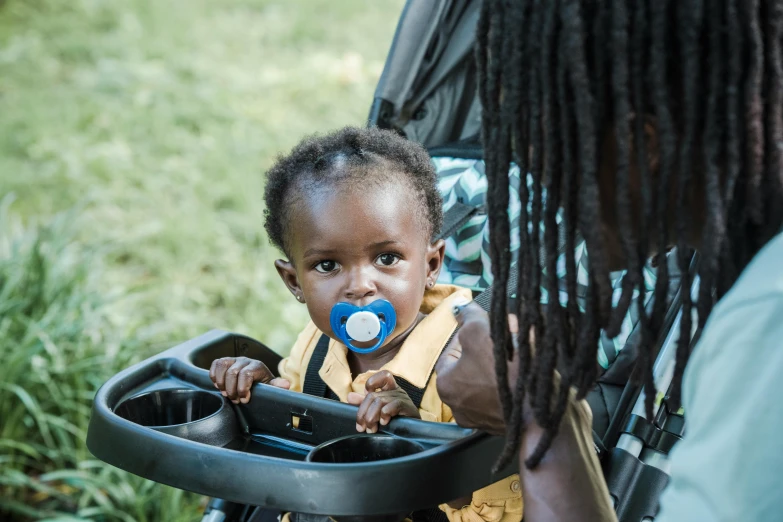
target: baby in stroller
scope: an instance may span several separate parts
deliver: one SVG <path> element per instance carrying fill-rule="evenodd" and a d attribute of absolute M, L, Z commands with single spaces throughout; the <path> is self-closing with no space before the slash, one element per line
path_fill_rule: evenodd
<path fill-rule="evenodd" d="M 269 172 L 266 188 L 266 228 L 270 239 L 287 257 L 276 262 L 278 274 L 296 299 L 307 306 L 311 320 L 298 339 L 289 356 L 280 363 L 278 379 L 262 362 L 244 358 L 222 358 L 213 362 L 209 375 L 222 394 L 234 402 L 248 403 L 252 385 L 259 382 L 357 405 L 356 431 L 375 433 L 398 415 L 438 422 L 453 422 L 452 411 L 438 398 L 434 365 L 456 329 L 452 308 L 471 299 L 470 289 L 436 283 L 444 259 L 444 241 L 433 239 L 443 221 L 442 202 L 431 160 L 422 146 L 390 131 L 349 127 L 325 136 L 305 139 L 288 155 L 279 159 Z M 415 522 L 440 518 L 456 521 L 521 521 L 523 508 L 518 477 L 514 475 L 460 500 L 408 516 Z"/>

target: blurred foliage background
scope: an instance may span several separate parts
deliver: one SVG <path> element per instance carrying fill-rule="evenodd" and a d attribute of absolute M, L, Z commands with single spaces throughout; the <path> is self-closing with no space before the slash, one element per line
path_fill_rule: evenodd
<path fill-rule="evenodd" d="M 267 242 L 262 227 L 263 173 L 277 154 L 286 151 L 303 135 L 364 122 L 404 0 L 0 0 L 0 520 L 198 521 L 203 498 L 140 479 L 95 460 L 83 444 L 93 394 L 116 371 L 214 327 L 243 332 L 285 352 L 305 320 L 305 311 L 286 294 L 271 264 L 277 254 Z"/>

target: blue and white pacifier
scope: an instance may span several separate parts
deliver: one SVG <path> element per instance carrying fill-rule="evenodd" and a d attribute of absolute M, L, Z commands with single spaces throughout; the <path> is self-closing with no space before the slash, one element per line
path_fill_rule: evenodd
<path fill-rule="evenodd" d="M 361 354 L 371 353 L 379 348 L 393 331 L 396 325 L 396 314 L 392 304 L 388 301 L 379 299 L 363 307 L 358 307 L 349 303 L 341 302 L 334 305 L 330 315 L 330 325 L 336 336 L 352 351 Z M 353 346 L 352 341 L 364 343 L 377 339 L 377 341 L 372 347 L 360 348 Z"/>

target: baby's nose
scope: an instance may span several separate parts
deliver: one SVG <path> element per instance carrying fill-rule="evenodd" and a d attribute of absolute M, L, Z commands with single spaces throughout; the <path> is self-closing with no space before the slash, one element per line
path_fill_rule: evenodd
<path fill-rule="evenodd" d="M 367 297 L 371 297 L 375 295 L 377 291 L 376 285 L 372 278 L 363 270 L 355 270 L 351 275 L 345 290 L 345 297 L 352 301 L 360 301 Z M 367 303 L 358 303 L 362 305 Z"/>

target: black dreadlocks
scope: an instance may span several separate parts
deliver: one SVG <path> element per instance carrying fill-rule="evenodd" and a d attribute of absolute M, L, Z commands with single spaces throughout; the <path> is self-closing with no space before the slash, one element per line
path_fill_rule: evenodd
<path fill-rule="evenodd" d="M 403 138 L 395 132 L 374 128 L 346 127 L 323 136 L 314 136 L 303 139 L 288 155 L 280 156 L 268 172 L 265 190 L 265 228 L 272 243 L 287 255 L 289 228 L 292 208 L 315 189 L 331 185 L 396 181 L 406 183 L 410 188 L 418 205 L 412 206 L 422 220 L 422 228 L 431 237 L 441 229 L 443 217 L 442 200 L 437 188 L 437 175 L 426 151 L 420 144 Z"/>
<path fill-rule="evenodd" d="M 522 428 L 522 405 L 527 397 L 536 420 L 547 432 L 525 465 L 536 467 L 558 430 L 572 385 L 583 399 L 597 377 L 596 355 L 600 330 L 616 337 L 636 291 L 643 338 L 635 374 L 644 382 L 648 418 L 652 413 L 655 392 L 652 374 L 655 346 L 666 312 L 666 298 L 656 299 L 649 315 L 645 308 L 644 264 L 651 255 L 676 245 L 683 279 L 682 319 L 672 398 L 679 403 L 680 382 L 691 348 L 690 220 L 703 208 L 703 237 L 700 242 L 698 327 L 703 327 L 716 300 L 727 292 L 748 262 L 783 225 L 783 178 L 781 160 L 783 141 L 783 67 L 781 51 L 783 0 L 484 0 L 478 28 L 476 56 L 483 113 L 482 130 L 487 174 L 491 256 L 496 289 L 506 288 L 509 274 L 508 167 L 512 160 L 533 178 L 532 190 L 521 182 L 520 252 L 518 265 L 519 378 L 513 391 L 506 386 L 507 363 L 513 352 L 506 322 L 508 296 L 502 291 L 493 296 L 491 318 L 500 397 L 506 415 L 509 437 L 500 466 L 518 449 Z M 556 212 L 563 208 L 566 252 L 573 254 L 578 231 L 585 239 L 590 258 L 585 313 L 578 309 L 574 255 L 565 256 L 567 303 L 562 307 L 555 296 L 546 307 L 540 304 L 542 268 L 548 295 L 558 296 Z M 620 246 L 628 268 L 618 303 L 613 308 L 607 247 L 603 237 L 599 185 L 613 175 Z M 659 263 L 655 295 L 664 296 L 670 280 L 666 262 Z M 638 173 L 639 201 L 631 195 L 632 171 Z M 539 253 L 539 227 L 543 223 L 543 257 Z M 559 388 L 552 379 L 556 367 L 562 370 Z M 528 339 L 535 338 L 535 356 Z"/>

